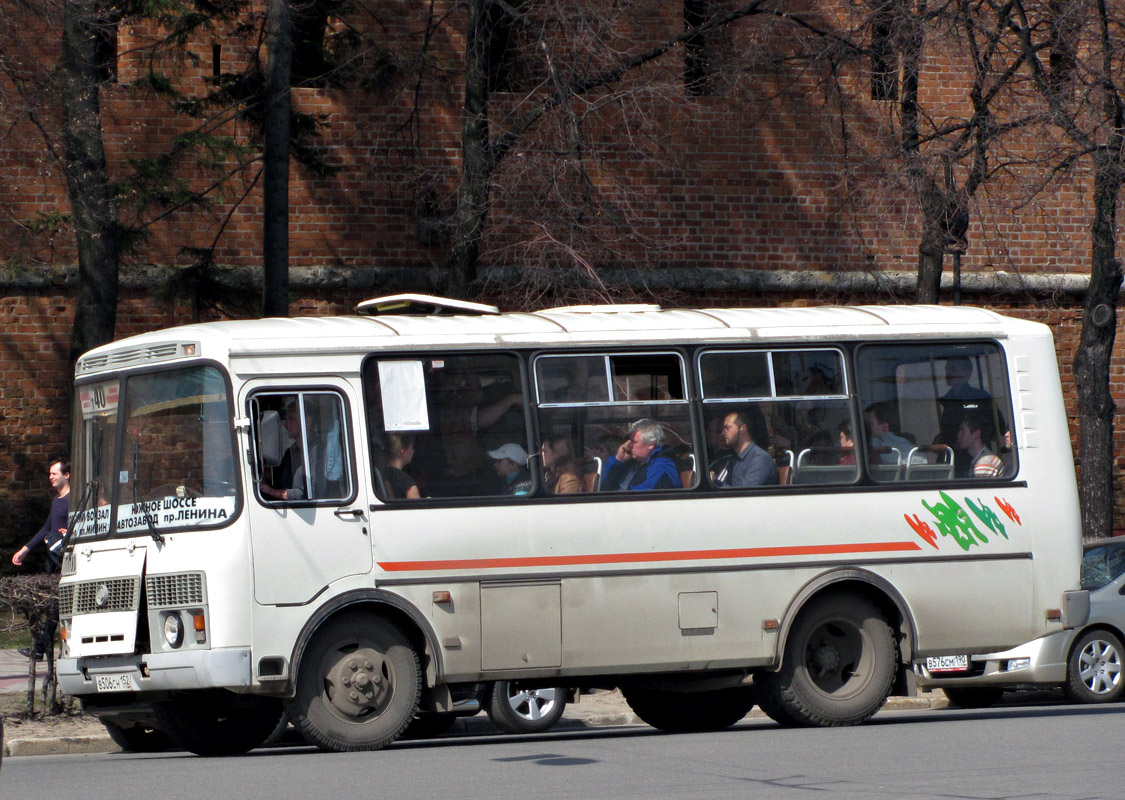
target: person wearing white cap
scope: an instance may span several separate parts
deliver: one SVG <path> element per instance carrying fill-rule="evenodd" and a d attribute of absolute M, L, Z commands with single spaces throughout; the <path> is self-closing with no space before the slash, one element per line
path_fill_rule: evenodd
<path fill-rule="evenodd" d="M 494 466 L 498 475 L 504 480 L 504 486 L 500 494 L 511 496 L 520 496 L 530 494 L 532 489 L 532 481 L 530 473 L 527 468 L 528 460 L 528 453 L 517 443 L 505 443 L 495 450 L 488 451 L 488 456 L 494 460 Z"/>

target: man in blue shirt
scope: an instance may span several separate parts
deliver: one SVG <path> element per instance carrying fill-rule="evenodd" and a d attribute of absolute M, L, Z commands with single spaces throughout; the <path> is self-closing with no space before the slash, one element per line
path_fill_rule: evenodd
<path fill-rule="evenodd" d="M 674 461 L 671 448 L 665 446 L 665 436 L 662 424 L 652 419 L 642 419 L 630 425 L 628 440 L 620 445 L 616 454 L 609 457 L 603 469 L 601 491 L 647 491 L 657 489 L 682 488 L 679 472 Z"/>
<path fill-rule="evenodd" d="M 747 414 L 743 412 L 734 412 L 725 417 L 722 432 L 724 442 L 735 454 L 733 458 L 714 478 L 715 485 L 723 488 L 774 485 L 779 483 L 779 475 L 775 462 L 768 452 L 753 441 Z"/>

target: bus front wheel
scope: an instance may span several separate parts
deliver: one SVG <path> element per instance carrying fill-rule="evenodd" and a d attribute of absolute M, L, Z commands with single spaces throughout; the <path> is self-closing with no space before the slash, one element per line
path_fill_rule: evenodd
<path fill-rule="evenodd" d="M 381 749 L 397 739 L 414 719 L 419 703 L 421 675 L 418 657 L 407 638 L 398 627 L 387 621 L 361 614 L 347 614 L 330 621 L 314 636 L 298 669 L 295 694 L 288 702 L 290 720 L 310 742 L 325 750 L 340 752 Z"/>
<path fill-rule="evenodd" d="M 894 635 L 881 611 L 867 599 L 850 594 L 817 597 L 801 612 L 786 642 L 784 660 L 780 671 L 755 676 L 761 708 L 782 725 L 834 727 L 860 724 L 875 714 L 882 706 L 890 692 L 896 669 Z"/>

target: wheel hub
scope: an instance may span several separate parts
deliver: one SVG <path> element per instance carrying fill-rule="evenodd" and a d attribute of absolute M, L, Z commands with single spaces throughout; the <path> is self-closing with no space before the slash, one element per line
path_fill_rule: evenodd
<path fill-rule="evenodd" d="M 340 658 L 325 676 L 325 687 L 331 705 L 339 712 L 350 717 L 357 718 L 382 713 L 390 699 L 392 684 L 387 663 L 381 655 L 371 649 L 359 649 Z"/>
<path fill-rule="evenodd" d="M 815 672 L 819 674 L 835 673 L 840 670 L 841 658 L 839 649 L 835 646 L 829 643 L 821 643 L 813 648 L 811 654 L 811 664 Z"/>

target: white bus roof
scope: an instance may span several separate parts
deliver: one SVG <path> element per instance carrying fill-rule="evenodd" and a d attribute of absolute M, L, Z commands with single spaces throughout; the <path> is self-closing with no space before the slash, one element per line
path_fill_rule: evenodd
<path fill-rule="evenodd" d="M 784 308 L 659 309 L 653 305 L 583 306 L 536 311 L 493 314 L 485 307 L 465 313 L 418 314 L 416 308 L 402 314 L 386 313 L 358 316 L 276 318 L 199 323 L 142 334 L 94 349 L 79 360 L 78 375 L 167 358 L 168 347 L 195 342 L 202 348 L 198 355 L 245 357 L 308 353 L 340 354 L 427 346 L 457 349 L 492 347 L 598 346 L 684 342 L 787 342 L 957 335 L 1001 338 L 1042 326 L 975 307 L 915 306 L 835 306 Z M 145 357 L 155 350 L 166 355 Z"/>

